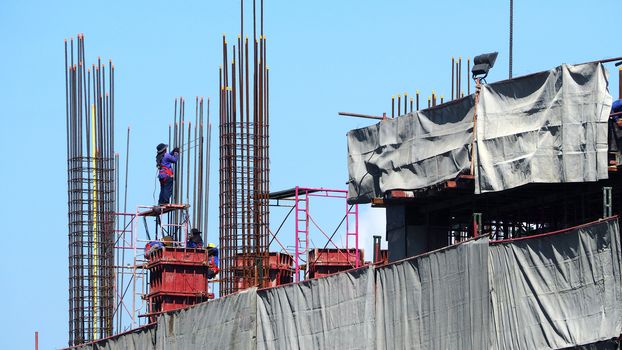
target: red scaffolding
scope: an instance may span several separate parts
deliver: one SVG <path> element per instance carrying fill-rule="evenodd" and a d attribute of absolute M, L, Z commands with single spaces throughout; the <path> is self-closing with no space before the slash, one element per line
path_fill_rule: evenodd
<path fill-rule="evenodd" d="M 351 205 L 347 204 L 347 190 L 319 188 L 297 187 L 291 189 L 270 193 L 270 199 L 275 202 L 271 205 L 290 207 L 290 212 L 285 218 L 276 233 L 271 232 L 272 240 L 277 242 L 284 251 L 290 251 L 276 237 L 280 229 L 291 213 L 294 212 L 294 243 L 293 252 L 294 278 L 295 282 L 309 278 L 309 253 L 311 249 L 318 248 L 310 246 L 311 231 L 315 231 L 327 240 L 323 248 L 329 247 L 342 257 L 341 261 L 347 262 L 350 268 L 356 268 L 363 264 L 362 254 L 359 254 L 358 225 L 358 204 Z M 328 235 L 311 213 L 311 201 L 313 197 L 328 199 L 340 199 L 344 201 L 345 209 L 345 214 L 342 221 L 332 235 Z M 345 249 L 337 245 L 334 238 L 341 225 L 345 223 Z M 292 205 L 282 205 L 280 201 L 293 201 Z"/>
<path fill-rule="evenodd" d="M 138 205 L 134 213 L 116 213 L 117 222 L 124 224 L 115 230 L 115 282 L 114 335 L 147 324 L 149 317 L 160 312 L 168 311 L 205 301 L 213 297 L 212 280 L 207 280 L 208 257 L 205 249 L 185 248 L 190 225 L 189 218 L 188 205 L 178 204 L 170 204 L 163 206 Z M 147 243 L 157 241 L 164 236 L 169 236 L 171 240 L 165 240 L 167 245 L 146 255 L 145 248 Z M 154 231 L 150 232 L 147 218 L 155 219 Z M 143 225 L 139 224 L 142 219 Z"/>

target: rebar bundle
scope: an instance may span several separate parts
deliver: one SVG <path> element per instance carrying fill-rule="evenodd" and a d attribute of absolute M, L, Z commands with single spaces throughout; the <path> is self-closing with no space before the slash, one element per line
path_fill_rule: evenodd
<path fill-rule="evenodd" d="M 114 135 L 114 67 L 110 61 L 107 69 L 100 59 L 88 69 L 85 62 L 84 35 L 78 35 L 74 49 L 74 39 L 65 40 L 66 108 L 66 117 L 68 173 L 69 267 L 69 346 L 76 345 L 112 335 L 112 326 L 114 302 L 114 223 L 116 178 L 115 172 Z"/>
<path fill-rule="evenodd" d="M 263 32 L 263 0 L 260 4 L 260 35 L 257 39 L 256 4 L 253 0 L 253 40 L 249 60 L 249 39 L 244 37 L 244 4 L 242 0 L 240 10 L 241 20 L 240 33 L 237 38 L 237 44 L 232 47 L 232 60 L 228 59 L 228 43 L 223 35 L 223 64 L 219 70 L 220 76 L 220 107 L 219 120 L 220 150 L 219 215 L 221 263 L 221 295 L 226 295 L 251 286 L 264 286 L 268 278 L 269 214 L 269 184 L 268 127 L 269 115 L 268 92 L 269 72 L 266 63 L 266 38 Z"/>
<path fill-rule="evenodd" d="M 172 199 L 172 203 L 190 204 L 189 219 L 190 227 L 199 229 L 203 234 L 203 239 L 206 238 L 208 223 L 207 217 L 209 193 L 209 172 L 211 140 L 211 123 L 209 119 L 209 111 L 210 101 L 207 99 L 207 128 L 205 122 L 205 105 L 203 97 L 195 97 L 195 116 L 194 121 L 186 119 L 185 112 L 186 100 L 180 96 L 175 102 L 173 123 L 169 124 L 169 138 L 168 143 L 171 149 L 179 147 L 180 155 L 174 169 L 174 185 Z M 176 211 L 169 216 L 169 223 L 179 223 L 186 218 L 180 217 L 181 213 Z M 174 238 L 185 238 L 177 236 L 176 232 L 171 232 Z"/>

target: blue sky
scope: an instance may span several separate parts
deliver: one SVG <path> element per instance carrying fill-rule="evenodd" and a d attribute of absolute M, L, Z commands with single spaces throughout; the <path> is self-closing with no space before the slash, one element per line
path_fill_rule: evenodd
<path fill-rule="evenodd" d="M 0 32 L 2 47 L 0 58 L 0 149 L 5 155 L 0 180 L 3 196 L 0 207 L 5 248 L 0 256 L 0 298 L 3 302 L 1 349 L 32 349 L 34 331 L 39 329 L 41 349 L 56 348 L 67 345 L 67 214 L 63 38 L 85 33 L 87 59 L 112 58 L 116 68 L 116 101 L 117 151 L 124 153 L 125 129 L 131 124 L 133 133 L 129 186 L 129 206 L 151 203 L 153 187 L 153 150 L 166 137 L 176 95 L 191 101 L 198 95 L 217 99 L 221 33 L 235 39 L 239 26 L 239 2 L 108 1 L 104 2 L 0 1 Z M 345 133 L 350 129 L 369 125 L 370 121 L 337 117 L 337 111 L 379 114 L 390 111 L 390 95 L 420 90 L 425 97 L 434 89 L 439 95 L 450 95 L 450 57 L 471 57 L 482 52 L 499 51 L 499 58 L 488 80 L 493 81 L 508 77 L 508 1 L 281 1 L 264 1 L 271 85 L 271 189 L 278 190 L 300 185 L 344 188 L 347 177 Z M 547 69 L 562 63 L 575 63 L 622 55 L 619 45 L 619 1 L 516 1 L 515 6 L 514 76 Z M 361 220 L 365 237 L 382 230 L 382 212 L 364 207 Z M 209 240 L 217 238 L 217 192 L 212 190 Z M 610 88 L 617 97 L 617 71 L 610 65 L 612 76 Z M 212 174 L 217 175 L 217 153 L 212 153 Z M 212 189 L 217 189 L 217 176 L 211 177 Z"/>

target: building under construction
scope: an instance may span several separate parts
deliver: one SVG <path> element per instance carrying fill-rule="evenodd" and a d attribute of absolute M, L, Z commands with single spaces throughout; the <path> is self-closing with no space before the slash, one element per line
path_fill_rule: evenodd
<path fill-rule="evenodd" d="M 120 198 L 119 163 L 114 150 L 114 66 L 97 65 L 85 70 L 84 36 L 67 46 L 67 118 L 69 177 L 70 315 L 70 347 L 99 349 L 313 349 L 336 348 L 377 349 L 563 349 L 570 348 L 617 349 L 622 331 L 622 249 L 619 226 L 622 198 L 619 112 L 613 112 L 607 65 L 622 58 L 559 66 L 549 70 L 488 84 L 485 79 L 497 56 L 489 53 L 467 61 L 467 79 L 463 82 L 462 60 L 452 61 L 452 98 L 445 102 L 432 94 L 425 109 L 419 107 L 419 96 L 392 99 L 392 117 L 342 113 L 379 120 L 373 125 L 347 132 L 348 190 L 302 187 L 271 192 L 269 185 L 269 80 L 266 37 L 263 31 L 263 3 L 253 9 L 252 40 L 245 35 L 242 1 L 240 35 L 231 43 L 223 36 L 219 88 L 219 264 L 215 265 L 213 249 L 191 244 L 194 233 L 207 234 L 210 142 L 209 101 L 196 97 L 194 119 L 186 116 L 184 98 L 175 99 L 175 114 L 169 128 L 169 145 L 181 148 L 175 169 L 172 205 L 140 205 L 132 212 Z M 359 247 L 359 204 L 386 208 L 388 250 L 383 252 L 377 239 L 369 262 Z M 343 218 L 331 236 L 311 210 L 311 201 L 334 200 L 344 207 Z M 283 242 L 282 224 L 270 224 L 270 212 L 284 207 L 293 222 L 293 248 Z M 325 243 L 312 245 L 314 233 Z M 339 231 L 346 246 L 335 243 Z"/>

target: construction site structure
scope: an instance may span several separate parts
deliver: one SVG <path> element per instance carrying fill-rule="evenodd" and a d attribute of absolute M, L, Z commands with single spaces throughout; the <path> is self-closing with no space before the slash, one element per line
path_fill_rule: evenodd
<path fill-rule="evenodd" d="M 115 290 L 116 294 L 115 321 L 115 333 L 120 333 L 129 329 L 154 321 L 158 314 L 203 302 L 214 298 L 214 280 L 208 280 L 208 269 L 215 269 L 205 248 L 188 248 L 187 243 L 189 236 L 191 210 L 189 206 L 184 204 L 169 204 L 160 206 L 139 205 L 134 213 L 118 213 L 119 216 L 129 216 L 125 229 L 116 231 L 116 239 L 115 254 L 117 262 L 115 266 L 116 277 Z M 182 220 L 178 222 L 167 222 L 166 217 L 172 218 L 176 216 Z M 153 230 L 149 229 L 148 219 L 153 220 Z M 155 243 L 157 247 L 149 250 Z"/>
<path fill-rule="evenodd" d="M 388 263 L 388 249 L 381 249 L 381 242 L 382 236 L 378 235 L 374 235 L 373 238 L 373 255 L 371 263 L 374 264 L 382 265 Z"/>
<path fill-rule="evenodd" d="M 288 284 L 293 282 L 293 276 L 294 272 L 293 267 L 293 258 L 290 254 L 278 252 L 269 252 L 269 287 L 274 287 L 276 286 Z"/>
<path fill-rule="evenodd" d="M 68 196 L 69 304 L 69 345 L 75 345 L 109 336 L 113 330 L 114 288 L 114 240 L 115 214 L 117 203 L 117 168 L 118 158 L 114 150 L 114 66 L 111 61 L 106 65 L 98 58 L 97 63 L 89 67 L 86 63 L 84 36 L 79 34 L 76 41 L 72 38 L 65 43 L 66 119 L 67 142 Z"/>
<path fill-rule="evenodd" d="M 336 248 L 328 248 L 320 249 L 316 248 L 310 250 L 308 253 L 308 274 L 309 278 L 315 278 L 327 276 L 336 273 L 354 268 L 356 265 L 356 261 L 364 261 L 363 251 L 354 249 L 348 249 L 344 250 Z"/>
<path fill-rule="evenodd" d="M 622 187 L 618 185 L 622 179 L 622 159 L 620 150 L 614 137 L 616 127 L 613 120 L 615 113 L 609 117 L 608 156 L 607 179 L 574 183 L 528 183 L 517 188 L 480 194 L 476 193 L 476 177 L 467 171 L 453 178 L 425 188 L 391 190 L 371 200 L 372 206 L 386 208 L 386 238 L 389 249 L 388 261 L 396 261 L 431 251 L 483 235 L 489 235 L 492 239 L 501 240 L 513 239 L 561 230 L 622 212 L 620 202 L 613 199 L 622 197 Z M 597 61 L 604 62 L 621 61 L 622 57 Z M 619 80 L 622 84 L 622 71 L 617 70 Z M 618 98 L 622 100 L 622 87 L 621 83 Z"/>
<path fill-rule="evenodd" d="M 317 265 L 315 259 L 327 257 L 317 252 L 327 252 L 335 264 L 342 268 L 331 269 L 335 272 L 351 268 L 356 268 L 364 264 L 363 253 L 359 248 L 359 237 L 358 204 L 347 204 L 347 190 L 296 186 L 290 189 L 270 193 L 270 199 L 273 207 L 291 208 L 275 233 L 271 232 L 272 237 L 271 241 L 275 241 L 284 252 L 291 251 L 293 258 L 295 283 L 311 277 L 309 267 Z M 319 217 L 311 212 L 313 198 L 318 201 L 323 200 L 341 201 L 345 207 L 345 212 L 342 219 L 331 234 L 320 225 Z M 287 249 L 277 237 L 281 229 L 292 213 L 294 224 L 294 249 Z M 323 248 L 314 247 L 311 243 L 314 236 L 318 242 L 325 241 Z M 345 242 L 345 249 L 337 243 L 336 238 L 343 238 Z M 336 233 L 341 233 L 340 237 Z"/>
<path fill-rule="evenodd" d="M 291 283 L 293 279 L 293 270 L 292 266 L 293 260 L 292 256 L 286 253 L 274 252 L 270 252 L 269 255 L 268 276 L 265 278 L 268 280 L 266 287 L 271 287 Z M 234 282 L 237 289 L 243 290 L 250 286 L 259 284 L 257 280 L 249 281 L 245 280 L 245 269 L 251 262 L 248 257 L 241 255 L 237 255 L 234 260 Z M 264 277 L 260 275 L 261 271 L 257 271 L 257 275 L 260 279 Z"/>
<path fill-rule="evenodd" d="M 150 309 L 148 315 L 151 321 L 155 321 L 155 316 L 160 313 L 186 307 L 206 301 L 214 298 L 214 294 L 209 291 L 208 281 L 209 259 L 207 250 L 202 248 L 187 248 L 183 246 L 175 247 L 165 246 L 154 251 L 147 256 L 148 262 L 146 266 L 149 272 L 149 292 L 145 295 Z"/>
<path fill-rule="evenodd" d="M 266 287 L 269 283 L 269 128 L 269 72 L 266 59 L 266 38 L 264 34 L 263 1 L 261 1 L 258 12 L 253 1 L 252 37 L 250 42 L 244 31 L 244 1 L 240 7 L 240 33 L 231 48 L 225 36 L 222 39 L 222 65 L 219 70 L 219 111 L 219 162 L 220 166 L 219 179 L 219 217 L 221 258 L 222 266 L 220 290 L 221 295 L 227 295 L 252 286 Z M 257 11 L 259 15 L 259 29 L 257 25 Z"/>

